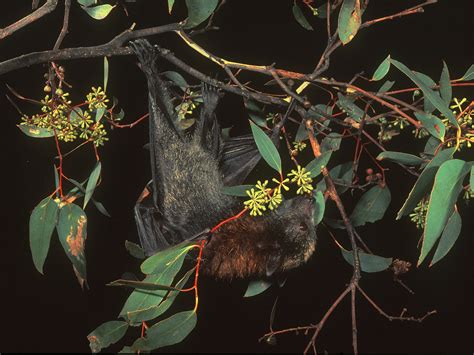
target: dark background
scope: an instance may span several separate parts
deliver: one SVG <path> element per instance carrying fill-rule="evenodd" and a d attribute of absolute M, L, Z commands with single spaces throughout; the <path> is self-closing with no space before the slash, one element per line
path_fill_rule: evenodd
<path fill-rule="evenodd" d="M 136 199 L 150 177 L 146 151 L 141 148 L 146 142 L 146 123 L 132 129 L 114 130 L 109 134 L 110 140 L 100 151 L 103 167 L 103 183 L 96 193 L 113 217 L 107 219 L 90 205 L 87 209 L 88 221 L 87 259 L 89 290 L 82 291 L 55 236 L 45 266 L 45 276 L 40 275 L 33 266 L 28 242 L 28 218 L 34 206 L 53 190 L 54 141 L 27 138 L 16 127 L 20 117 L 4 97 L 6 82 L 26 97 L 42 98 L 44 66 L 37 65 L 3 75 L 0 96 L 2 119 L 2 192 L 0 265 L 2 317 L 0 351 L 88 352 L 87 334 L 100 324 L 116 317 L 130 290 L 104 286 L 127 271 L 137 272 L 139 263 L 125 252 L 124 239 L 137 241 L 132 211 Z M 463 229 L 460 238 L 447 257 L 430 269 L 425 265 L 408 273 L 403 279 L 417 294 L 412 295 L 395 283 L 388 272 L 365 275 L 360 284 L 387 313 L 398 315 L 405 306 L 410 315 L 420 316 L 433 309 L 439 312 L 420 324 L 387 321 L 358 296 L 357 303 L 359 347 L 362 352 L 457 352 L 473 350 L 474 282 L 472 262 L 474 254 L 472 211 L 462 205 Z M 258 297 L 243 300 L 246 282 L 218 282 L 202 277 L 200 285 L 200 305 L 197 327 L 183 343 L 165 350 L 202 352 L 209 351 L 257 352 L 302 351 L 309 338 L 301 334 L 279 336 L 276 348 L 256 341 L 268 330 L 268 319 L 275 296 L 280 295 L 275 324 L 276 329 L 317 322 L 348 282 L 352 271 L 327 233 L 320 227 L 318 248 L 310 263 L 290 274 L 284 289 L 273 289 Z M 388 53 L 399 61 L 438 80 L 444 59 L 449 66 L 452 78 L 459 78 L 473 62 L 472 7 L 458 5 L 465 2 L 442 1 L 422 14 L 389 21 L 361 31 L 349 45 L 336 51 L 327 74 L 339 80 L 349 80 L 355 73 L 366 71 L 368 77 Z M 306 31 L 297 24 L 291 13 L 292 1 L 230 1 L 217 16 L 215 22 L 222 30 L 194 38 L 206 49 L 229 60 L 265 65 L 276 62 L 277 67 L 300 72 L 311 72 L 325 44 L 325 22 L 310 19 L 316 31 Z M 136 21 L 139 29 L 185 18 L 184 3 L 176 3 L 172 18 L 167 16 L 166 1 L 143 1 L 128 4 L 129 18 L 118 8 L 104 21 L 92 20 L 73 2 L 69 33 L 61 47 L 89 46 L 104 43 Z M 375 253 L 416 262 L 418 251 L 415 247 L 421 234 L 407 218 L 395 223 L 394 217 L 415 180 L 392 164 L 387 181 L 392 192 L 392 203 L 383 222 L 359 230 Z M 108 92 L 115 96 L 126 113 L 125 122 L 132 122 L 147 110 L 145 81 L 132 57 L 109 58 L 110 68 Z M 52 47 L 62 24 L 62 9 L 60 5 L 55 12 L 0 42 L 0 60 Z M 347 298 L 328 321 L 319 338 L 319 350 L 351 352 L 350 304 Z M 102 85 L 102 58 L 65 62 L 67 81 L 73 84 L 72 100 L 81 101 L 91 86 Z M 186 62 L 206 73 L 224 78 L 217 68 L 189 49 L 176 35 L 169 34 L 149 39 L 172 50 Z M 87 146 L 66 160 L 65 173 L 77 180 L 86 178 L 95 164 L 92 149 Z M 235 124 L 242 130 L 246 129 L 246 116 L 239 97 L 227 94 L 217 112 L 225 125 Z M 366 19 L 393 13 L 417 3 L 417 1 L 372 1 L 365 15 Z M 2 5 L 1 28 L 28 14 L 32 1 L 11 1 Z M 412 142 L 397 138 L 389 148 L 412 152 Z M 352 159 L 353 142 L 343 145 L 348 155 L 339 155 L 340 162 Z M 192 297 L 180 296 L 176 304 L 189 308 Z M 472 98 L 472 91 L 455 89 L 454 96 Z M 18 103 L 24 112 L 32 114 L 36 108 L 25 103 Z M 323 103 L 326 97 L 310 96 L 313 103 Z M 130 337 L 127 342 L 111 348 L 116 351 L 132 342 Z M 338 239 L 347 245 L 345 233 L 337 233 Z M 472 161 L 472 150 L 463 156 Z M 393 69 L 390 78 L 399 78 Z M 165 63 L 162 69 L 173 69 Z"/>

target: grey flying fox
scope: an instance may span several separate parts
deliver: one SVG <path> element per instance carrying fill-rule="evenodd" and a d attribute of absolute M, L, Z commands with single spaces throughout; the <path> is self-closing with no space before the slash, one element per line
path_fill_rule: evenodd
<path fill-rule="evenodd" d="M 147 40 L 136 40 L 131 46 L 147 79 L 149 95 L 149 135 L 152 178 L 135 206 L 135 216 L 141 245 L 148 256 L 198 235 L 242 210 L 242 201 L 235 197 L 224 194 L 222 190 L 224 186 L 241 184 L 261 157 L 251 136 L 240 136 L 223 141 L 215 113 L 220 96 L 217 88 L 204 84 L 202 91 L 203 103 L 199 117 L 192 132 L 186 132 L 180 129 L 167 84 L 158 74 L 156 63 L 158 55 L 156 49 Z M 276 210 L 254 218 L 248 213 L 223 225 L 213 233 L 203 250 L 202 271 L 217 278 L 225 279 L 268 276 L 295 268 L 307 261 L 315 249 L 316 241 L 312 198 L 302 196 L 283 201 Z"/>

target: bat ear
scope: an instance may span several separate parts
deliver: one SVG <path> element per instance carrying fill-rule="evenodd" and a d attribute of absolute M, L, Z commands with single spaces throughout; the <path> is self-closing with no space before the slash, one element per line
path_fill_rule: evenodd
<path fill-rule="evenodd" d="M 275 252 L 269 255 L 266 264 L 266 276 L 269 277 L 271 276 L 279 269 L 282 264 L 283 260 L 282 256 L 279 251 L 275 251 Z"/>

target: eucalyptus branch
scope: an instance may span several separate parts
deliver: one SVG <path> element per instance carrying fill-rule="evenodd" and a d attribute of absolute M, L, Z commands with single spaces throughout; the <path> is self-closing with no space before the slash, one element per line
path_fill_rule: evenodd
<path fill-rule="evenodd" d="M 54 11 L 58 4 L 58 0 L 47 0 L 45 4 L 38 9 L 37 9 L 32 13 L 12 24 L 0 30 L 0 40 L 1 40 L 9 36 L 15 32 L 27 26 L 53 11 Z M 31 7 L 35 8 L 35 3 L 33 3 Z"/>
<path fill-rule="evenodd" d="M 70 8 L 71 4 L 71 0 L 65 0 L 65 5 L 63 23 L 60 33 L 53 48 L 53 50 L 58 50 L 64 38 L 68 31 L 69 21 Z"/>

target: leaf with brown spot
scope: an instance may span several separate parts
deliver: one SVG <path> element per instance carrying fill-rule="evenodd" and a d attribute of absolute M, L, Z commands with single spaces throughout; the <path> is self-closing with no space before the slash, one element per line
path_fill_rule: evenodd
<path fill-rule="evenodd" d="M 58 219 L 57 230 L 60 241 L 68 257 L 72 263 L 75 272 L 79 282 L 82 286 L 86 280 L 85 242 L 87 235 L 87 218 L 85 212 L 78 206 L 74 204 L 66 204 L 60 208 Z"/>
<path fill-rule="evenodd" d="M 338 22 L 338 32 L 339 38 L 344 45 L 348 43 L 353 39 L 357 32 L 361 24 L 361 17 L 362 13 L 360 5 L 360 0 L 344 0 L 339 13 Z"/>

